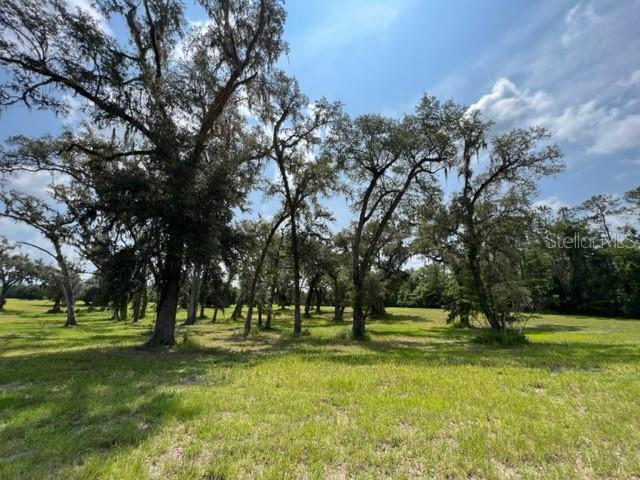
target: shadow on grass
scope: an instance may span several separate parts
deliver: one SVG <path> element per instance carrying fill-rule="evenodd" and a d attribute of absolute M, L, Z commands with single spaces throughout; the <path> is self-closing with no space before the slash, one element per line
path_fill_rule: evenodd
<path fill-rule="evenodd" d="M 166 351 L 151 352 L 134 350 L 133 346 L 142 343 L 148 334 L 149 325 L 128 326 L 103 318 L 94 318 L 76 329 L 37 328 L 34 321 L 33 329 L 6 333 L 0 339 L 4 344 L 0 350 L 0 457 L 0 477 L 59 477 L 65 469 L 82 464 L 94 455 L 110 457 L 135 448 L 174 421 L 187 421 L 207 412 L 191 403 L 181 389 L 199 385 L 213 388 L 233 382 L 233 376 L 223 373 L 230 368 L 244 369 L 279 356 L 291 356 L 317 364 L 326 371 L 329 363 L 359 366 L 405 365 L 423 367 L 467 366 L 493 368 L 518 367 L 545 369 L 553 373 L 569 370 L 595 373 L 614 364 L 640 364 L 640 346 L 633 344 L 570 342 L 534 342 L 530 345 L 506 349 L 470 343 L 480 329 L 462 329 L 430 324 L 424 328 L 403 326 L 400 322 L 416 320 L 412 315 L 392 315 L 392 320 L 374 320 L 368 324 L 371 340 L 360 342 L 329 336 L 314 336 L 313 331 L 330 335 L 329 327 L 336 329 L 336 334 L 349 327 L 349 322 L 334 323 L 329 312 L 305 321 L 305 327 L 312 330 L 311 336 L 290 337 L 291 323 L 288 318 L 279 318 L 274 330 L 243 338 L 241 322 L 221 321 L 214 329 L 206 322 L 190 327 L 179 327 L 176 335 L 179 340 L 183 331 L 192 332 L 193 344 Z M 577 326 L 545 324 L 527 328 L 528 332 L 569 332 L 582 330 Z"/>
<path fill-rule="evenodd" d="M 370 321 L 375 322 L 391 323 L 392 322 L 414 322 L 427 323 L 434 322 L 436 319 L 426 317 L 420 314 L 407 314 L 385 313 L 386 314 L 373 315 L 370 317 Z"/>
<path fill-rule="evenodd" d="M 314 361 L 327 361 L 354 364 L 414 364 L 427 366 L 442 365 L 464 365 L 501 368 L 506 366 L 558 370 L 562 369 L 591 370 L 604 368 L 608 365 L 640 363 L 640 346 L 626 343 L 556 342 L 533 342 L 527 345 L 508 348 L 475 344 L 470 341 L 480 333 L 481 329 L 459 329 L 443 326 L 409 334 L 401 330 L 377 331 L 373 325 L 369 330 L 372 340 L 360 342 L 342 338 L 309 336 L 293 337 L 287 334 L 279 335 L 261 333 L 246 338 L 241 335 L 233 335 L 216 339 L 218 343 L 217 351 L 233 352 L 247 362 L 258 362 L 262 357 L 277 354 L 292 354 Z M 215 352 L 204 346 L 198 349 L 202 354 L 207 355 Z M 548 331 L 566 331 L 552 328 Z M 535 331 L 545 331 L 541 328 Z"/>
<path fill-rule="evenodd" d="M 212 377 L 210 369 L 212 362 L 219 366 L 243 363 L 248 359 L 233 353 L 211 348 L 206 355 L 175 352 L 149 353 L 128 347 L 106 348 L 56 352 L 2 358 L 0 365 L 0 433 L 0 478 L 58 478 L 66 468 L 82 465 L 91 455 L 112 456 L 139 445 L 173 420 L 186 422 L 204 411 L 186 401 L 179 391 L 181 387 L 191 385 L 215 385 L 227 381 L 224 376 Z"/>

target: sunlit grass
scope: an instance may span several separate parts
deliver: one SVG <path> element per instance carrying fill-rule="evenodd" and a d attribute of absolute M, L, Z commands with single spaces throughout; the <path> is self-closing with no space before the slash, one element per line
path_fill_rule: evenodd
<path fill-rule="evenodd" d="M 331 323 L 331 311 L 304 321 L 310 335 L 291 337 L 291 311 L 279 311 L 274 330 L 242 338 L 242 325 L 223 318 L 215 326 L 205 321 L 193 327 L 178 327 L 178 345 L 172 350 L 152 353 L 133 348 L 147 339 L 152 319 L 135 326 L 108 320 L 108 313 L 80 311 L 78 328 L 62 328 L 64 315 L 46 315 L 47 303 L 10 300 L 0 318 L 0 478 L 226 479 L 246 478 L 637 478 L 640 474 L 640 321 L 547 315 L 528 324 L 529 345 L 506 349 L 472 343 L 476 332 L 447 327 L 441 310 L 389 309 L 391 316 L 369 323 L 370 341 L 353 343 L 344 332 L 347 325 Z"/>

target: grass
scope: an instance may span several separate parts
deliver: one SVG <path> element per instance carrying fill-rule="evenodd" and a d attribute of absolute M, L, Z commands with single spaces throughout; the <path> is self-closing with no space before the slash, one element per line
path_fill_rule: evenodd
<path fill-rule="evenodd" d="M 222 322 L 178 328 L 176 349 L 154 353 L 135 349 L 149 334 L 150 320 L 135 326 L 108 320 L 106 313 L 80 311 L 78 328 L 62 329 L 63 315 L 46 315 L 46 303 L 10 300 L 0 318 L 0 479 L 43 478 L 78 479 L 393 478 L 640 478 L 640 321 L 548 315 L 529 323 L 526 333 L 531 344 L 510 348 L 472 343 L 478 332 L 447 327 L 441 310 L 391 309 L 388 317 L 368 324 L 369 341 L 353 343 L 345 333 L 345 326 L 331 323 L 331 312 L 304 321 L 310 335 L 291 337 L 291 311 L 280 312 L 273 331 L 241 337 L 241 323 Z"/>

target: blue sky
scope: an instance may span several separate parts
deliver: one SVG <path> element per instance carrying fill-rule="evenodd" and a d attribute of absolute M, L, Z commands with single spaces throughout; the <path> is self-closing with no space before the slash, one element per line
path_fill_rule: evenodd
<path fill-rule="evenodd" d="M 521 0 L 385 0 L 292 0 L 287 2 L 288 18 L 285 34 L 291 52 L 281 60 L 281 67 L 299 79 L 303 91 L 312 99 L 323 96 L 343 102 L 347 111 L 354 115 L 370 112 L 398 116 L 412 108 L 424 92 L 475 106 L 497 121 L 496 130 L 535 124 L 547 125 L 565 153 L 567 172 L 542 182 L 539 200 L 552 206 L 575 205 L 594 193 L 621 194 L 640 183 L 640 0 L 615 1 Z M 0 139 L 16 133 L 37 134 L 56 131 L 61 120 L 42 113 L 13 108 L 0 116 Z M 38 192 L 47 184 L 46 176 L 15 179 L 15 188 Z M 1 220 L 0 232 L 13 238 L 31 237 L 28 227 L 18 227 Z M 342 201 L 331 202 L 341 225 L 351 218 Z M 269 206 L 255 208 L 268 214 Z M 189 13 L 197 21 L 197 9 Z M 86 4 L 88 0 L 73 0 L 78 4 Z"/>

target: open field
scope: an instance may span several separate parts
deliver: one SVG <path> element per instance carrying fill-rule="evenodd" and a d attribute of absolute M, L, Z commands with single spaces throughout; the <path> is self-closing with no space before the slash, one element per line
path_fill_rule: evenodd
<path fill-rule="evenodd" d="M 470 343 L 475 333 L 448 327 L 440 310 L 390 309 L 389 318 L 369 323 L 370 341 L 358 343 L 343 339 L 346 325 L 331 324 L 330 312 L 304 321 L 308 336 L 290 337 L 290 311 L 280 312 L 274 332 L 261 332 L 243 340 L 240 323 L 225 322 L 178 328 L 178 347 L 156 354 L 133 349 L 147 337 L 151 319 L 138 326 L 109 321 L 106 313 L 81 311 L 77 329 L 62 329 L 63 315 L 45 315 L 46 303 L 10 300 L 0 317 L 0 478 L 226 479 L 252 478 L 640 478 L 640 321 L 550 315 L 529 323 L 530 346 L 503 349 Z"/>

